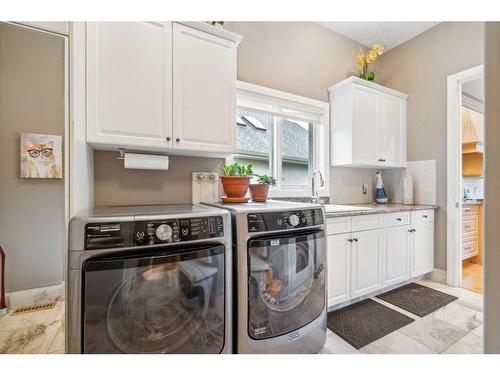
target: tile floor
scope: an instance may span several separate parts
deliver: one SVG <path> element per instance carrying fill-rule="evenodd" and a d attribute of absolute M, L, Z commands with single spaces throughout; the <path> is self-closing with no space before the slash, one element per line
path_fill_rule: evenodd
<path fill-rule="evenodd" d="M 463 289 L 449 287 L 445 285 L 429 281 L 419 281 L 422 284 L 459 297 L 460 298 L 439 310 L 423 318 L 417 316 L 381 300 L 377 301 L 415 319 L 412 323 L 380 339 L 369 344 L 358 351 L 334 333 L 328 330 L 326 346 L 320 352 L 326 354 L 357 354 L 361 353 L 386 354 L 433 354 L 437 353 L 476 354 L 482 353 L 482 295 Z M 64 353 L 64 301 L 59 300 L 53 309 L 14 316 L 10 314 L 4 317 L 0 317 L 0 353 L 43 353 L 60 354 Z"/>
<path fill-rule="evenodd" d="M 466 261 L 462 262 L 462 282 L 461 284 L 462 288 L 468 289 L 479 293 L 483 293 L 483 267 L 482 265 Z"/>
<path fill-rule="evenodd" d="M 358 350 L 353 347 L 328 329 L 326 346 L 319 353 L 326 354 L 354 354 L 358 353 L 373 354 L 478 354 L 482 353 L 482 295 L 465 289 L 456 288 L 430 281 L 423 280 L 418 283 L 458 297 L 457 300 L 434 312 L 422 318 L 379 299 L 373 298 L 378 302 L 390 307 L 397 311 L 413 318 L 414 322 L 375 341 Z"/>
<path fill-rule="evenodd" d="M 58 300 L 54 309 L 16 315 L 9 314 L 0 318 L 0 353 L 11 354 L 21 354 L 19 353 L 34 354 L 46 353 L 55 354 L 63 354 L 65 349 L 64 330 L 64 301 Z"/>

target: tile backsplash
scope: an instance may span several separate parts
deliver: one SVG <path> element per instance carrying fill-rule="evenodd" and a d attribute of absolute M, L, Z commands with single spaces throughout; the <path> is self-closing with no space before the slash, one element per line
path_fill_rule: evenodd
<path fill-rule="evenodd" d="M 330 171 L 330 203 L 339 204 L 372 203 L 375 201 L 376 169 L 345 167 L 332 167 Z M 436 164 L 435 160 L 427 160 L 425 161 L 416 161 L 407 163 L 407 171 L 412 175 L 414 182 L 414 204 L 436 204 Z M 401 203 L 403 195 L 402 192 L 402 180 L 404 173 L 404 168 L 382 170 L 382 177 L 387 194 L 389 198 L 389 203 Z M 363 184 L 369 186 L 365 194 L 363 194 Z"/>
<path fill-rule="evenodd" d="M 483 199 L 484 197 L 484 181 L 483 177 L 463 177 L 462 182 L 464 191 L 466 188 L 468 191 L 468 197 L 474 199 Z"/>

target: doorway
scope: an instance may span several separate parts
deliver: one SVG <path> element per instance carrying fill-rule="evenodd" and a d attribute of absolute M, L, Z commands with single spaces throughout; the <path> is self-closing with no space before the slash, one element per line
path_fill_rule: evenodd
<path fill-rule="evenodd" d="M 453 75 L 448 77 L 448 170 L 447 234 L 447 285 L 465 288 L 483 294 L 483 253 L 484 171 L 484 82 L 483 65 Z"/>

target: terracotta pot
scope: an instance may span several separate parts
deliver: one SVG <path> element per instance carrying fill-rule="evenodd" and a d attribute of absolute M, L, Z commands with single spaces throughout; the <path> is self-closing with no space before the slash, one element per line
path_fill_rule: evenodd
<path fill-rule="evenodd" d="M 251 177 L 239 176 L 222 176 L 220 177 L 224 192 L 228 198 L 242 198 L 246 195 Z"/>
<path fill-rule="evenodd" d="M 250 193 L 253 201 L 258 202 L 265 202 L 267 199 L 269 188 L 269 184 L 251 184 L 249 185 L 250 189 Z"/>

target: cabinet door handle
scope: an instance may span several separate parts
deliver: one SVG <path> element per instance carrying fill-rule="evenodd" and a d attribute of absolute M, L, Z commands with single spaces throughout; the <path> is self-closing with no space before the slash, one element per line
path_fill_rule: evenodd
<path fill-rule="evenodd" d="M 409 229 L 408 232 L 412 233 L 416 232 L 416 229 Z"/>
<path fill-rule="evenodd" d="M 165 138 L 167 139 L 165 140 L 170 141 L 171 139 L 171 137 L 169 136 Z"/>
<path fill-rule="evenodd" d="M 354 239 L 353 240 L 353 241 L 358 242 L 358 239 L 356 238 Z"/>
<path fill-rule="evenodd" d="M 176 142 L 180 142 L 180 138 L 176 138 L 176 140 L 175 138 Z"/>
<path fill-rule="evenodd" d="M 397 221 L 402 221 L 402 218 L 396 218 Z"/>
<path fill-rule="evenodd" d="M 424 215 L 421 217 L 425 218 L 428 218 L 428 215 Z"/>
<path fill-rule="evenodd" d="M 379 162 L 384 162 L 387 160 L 385 159 L 378 159 Z"/>
<path fill-rule="evenodd" d="M 353 241 L 353 239 L 348 239 L 348 241 L 352 243 Z"/>

